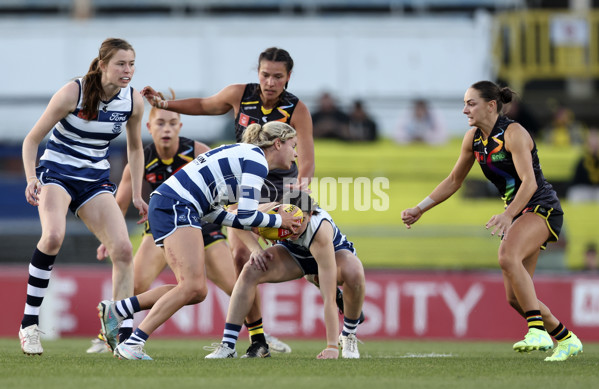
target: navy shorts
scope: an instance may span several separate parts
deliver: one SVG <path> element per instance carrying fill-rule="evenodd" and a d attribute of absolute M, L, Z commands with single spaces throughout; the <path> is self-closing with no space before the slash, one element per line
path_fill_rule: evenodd
<path fill-rule="evenodd" d="M 300 246 L 292 244 L 285 240 L 276 242 L 276 245 L 284 247 L 296 263 L 301 269 L 305 275 L 318 275 L 318 264 L 313 256 L 305 254 L 308 250 L 302 247 L 301 252 L 296 249 Z M 339 251 L 346 250 L 355 255 L 357 254 L 351 242 L 347 241 L 342 244 L 334 248 L 335 254 Z"/>
<path fill-rule="evenodd" d="M 202 223 L 201 216 L 193 205 L 189 203 L 171 198 L 155 193 L 150 198 L 148 213 L 148 220 L 154 240 L 157 246 L 163 246 L 164 239 L 174 233 L 177 228 L 186 227 L 201 228 Z"/>
<path fill-rule="evenodd" d="M 215 224 L 206 222 L 202 222 L 201 226 L 205 249 L 212 244 L 217 242 L 221 240 L 226 240 L 226 235 L 222 231 L 222 226 Z M 152 235 L 148 220 L 144 225 L 144 231 L 142 236 L 148 235 Z"/>
<path fill-rule="evenodd" d="M 116 192 L 117 186 L 107 179 L 92 182 L 75 179 L 53 172 L 46 168 L 37 167 L 37 175 L 42 185 L 56 185 L 61 187 L 68 193 L 71 198 L 69 209 L 78 217 L 78 211 L 83 205 L 96 196 L 102 193 L 109 193 L 113 195 Z"/>

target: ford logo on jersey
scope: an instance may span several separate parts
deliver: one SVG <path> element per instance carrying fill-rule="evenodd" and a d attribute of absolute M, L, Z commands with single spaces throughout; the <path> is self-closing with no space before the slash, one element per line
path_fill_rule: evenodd
<path fill-rule="evenodd" d="M 112 112 L 110 117 L 108 121 L 123 122 L 127 120 L 127 118 L 126 114 L 117 112 Z"/>
<path fill-rule="evenodd" d="M 129 113 L 127 112 L 117 112 L 113 111 L 103 112 L 102 110 L 98 110 L 98 121 L 103 122 L 112 122 L 123 123 L 127 121 L 129 117 Z"/>

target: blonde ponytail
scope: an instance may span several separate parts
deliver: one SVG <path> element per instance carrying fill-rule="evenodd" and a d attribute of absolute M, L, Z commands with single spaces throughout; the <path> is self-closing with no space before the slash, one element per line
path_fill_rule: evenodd
<path fill-rule="evenodd" d="M 279 139 L 283 142 L 296 136 L 297 134 L 295 129 L 287 124 L 275 121 L 273 122 L 269 122 L 262 126 L 260 124 L 254 123 L 249 125 L 244 132 L 242 138 L 242 142 L 253 144 L 262 148 L 265 148 L 273 145 L 276 139 Z"/>

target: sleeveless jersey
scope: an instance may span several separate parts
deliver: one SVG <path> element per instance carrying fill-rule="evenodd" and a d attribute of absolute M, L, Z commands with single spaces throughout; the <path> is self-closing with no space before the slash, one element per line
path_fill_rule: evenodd
<path fill-rule="evenodd" d="M 514 198 L 522 182 L 518 175 L 512 158 L 512 154 L 505 149 L 505 132 L 507 128 L 514 121 L 500 115 L 491 133 L 487 139 L 483 141 L 483 135 L 480 129 L 476 129 L 473 139 L 473 149 L 475 157 L 487 179 L 497 187 L 507 207 Z M 533 139 L 533 148 L 531 153 L 533 168 L 537 185 L 537 189 L 527 205 L 538 205 L 561 210 L 559 200 L 554 189 L 546 180 L 540 166 L 536 144 Z"/>
<path fill-rule="evenodd" d="M 263 125 L 268 122 L 277 121 L 290 124 L 292 115 L 300 99 L 287 91 L 284 90 L 276 107 L 270 110 L 263 109 L 260 93 L 259 84 L 255 83 L 250 83 L 246 85 L 241 101 L 238 114 L 235 120 L 235 133 L 237 142 L 241 142 L 244 130 L 251 124 L 256 123 Z M 282 181 L 282 177 L 297 177 L 298 172 L 296 164 L 294 162 L 289 170 L 281 169 L 274 169 L 269 172 L 269 181 Z"/>
<path fill-rule="evenodd" d="M 158 155 L 154 142 L 144 148 L 145 173 L 145 179 L 150 185 L 153 191 L 169 177 L 195 158 L 195 144 L 194 140 L 187 138 L 179 137 L 179 147 L 175 156 L 169 161 L 162 160 Z"/>
<path fill-rule="evenodd" d="M 333 240 L 333 244 L 335 252 L 344 249 L 356 254 L 352 241 L 347 240 L 346 236 L 342 233 L 333 221 L 329 213 L 322 209 L 318 208 L 318 213 L 312 215 L 304 233 L 296 240 L 285 240 L 277 242 L 277 243 L 282 245 L 295 257 L 303 259 L 310 259 L 314 257 L 309 250 L 315 236 L 324 220 L 328 221 L 331 225 L 334 233 Z"/>
<path fill-rule="evenodd" d="M 83 118 L 81 113 L 83 96 L 82 78 L 75 80 L 79 87 L 79 97 L 76 109 L 56 124 L 47 143 L 45 151 L 40 159 L 40 166 L 62 175 L 75 179 L 92 182 L 109 178 L 110 165 L 108 159 L 110 141 L 115 138 L 124 130 L 133 110 L 132 87 L 122 88 L 119 93 L 108 102 L 100 101 L 97 118 L 88 121 Z"/>
<path fill-rule="evenodd" d="M 174 174 L 158 187 L 154 193 L 193 205 L 198 211 L 204 221 L 237 228 L 250 227 L 280 227 L 282 220 L 280 215 L 271 215 L 257 211 L 260 195 L 260 191 L 268 171 L 268 165 L 262 149 L 251 144 L 239 143 L 238 144 L 224 145 L 201 154 Z M 222 206 L 238 203 L 237 215 L 227 212 Z"/>

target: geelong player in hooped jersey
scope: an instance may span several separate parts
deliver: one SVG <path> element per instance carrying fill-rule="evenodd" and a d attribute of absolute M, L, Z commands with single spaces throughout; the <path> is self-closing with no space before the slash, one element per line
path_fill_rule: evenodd
<path fill-rule="evenodd" d="M 463 113 L 468 116 L 468 124 L 473 127 L 465 134 L 459 158 L 450 175 L 427 197 L 416 207 L 402 211 L 402 219 L 408 228 L 420 219 L 423 213 L 450 197 L 458 190 L 476 160 L 486 177 L 496 186 L 505 202 L 505 212 L 491 217 L 485 226 L 502 238 L 499 250 L 499 263 L 503 274 L 508 302 L 527 321 L 528 331 L 523 340 L 513 344 L 513 349 L 520 352 L 552 349 L 554 345 L 550 335 L 558 342 L 552 356 L 546 357 L 545 361 L 563 361 L 572 356 L 582 352 L 582 342 L 561 323 L 537 297 L 532 279 L 540 251 L 547 243 L 558 239 L 563 220 L 563 213 L 555 191 L 545 179 L 541 170 L 535 142 L 530 135 L 521 125 L 502 116 L 502 105 L 512 101 L 513 93 L 509 88 L 501 88 L 489 81 L 481 81 L 472 85 L 465 93 Z"/>
<path fill-rule="evenodd" d="M 150 188 L 154 190 L 175 173 L 200 154 L 211 149 L 203 143 L 179 136 L 182 126 L 180 114 L 152 107 L 146 125 L 153 142 L 144 148 L 144 161 L 145 168 L 144 177 Z M 220 225 L 202 222 L 202 232 L 206 255 L 206 272 L 208 279 L 226 293 L 231 294 L 236 278 L 232 256 L 224 234 Z M 167 265 L 162 250 L 154 244 L 147 220 L 142 239 L 133 259 L 134 265 L 134 294 L 140 294 L 148 290 L 154 281 Z M 131 193 L 131 176 L 129 166 L 126 165 L 116 193 L 116 200 L 125 215 L 130 205 Z M 115 348 L 116 344 L 113 334 L 105 335 L 101 333 L 92 340 L 92 345 L 88 348 L 87 353 L 103 353 Z M 133 322 L 132 318 L 123 321 L 118 331 L 118 341 L 122 342 L 131 335 Z M 102 261 L 109 255 L 102 243 L 97 249 L 97 258 Z M 105 340 L 110 346 L 106 347 Z"/>
<path fill-rule="evenodd" d="M 291 126 L 282 123 L 272 122 L 262 126 L 255 124 L 249 127 L 244 137 L 244 143 L 221 146 L 200 155 L 169 178 L 155 190 L 150 199 L 149 214 L 150 229 L 157 245 L 163 247 L 166 260 L 179 283 L 175 286 L 163 286 L 115 303 L 103 302 L 109 314 L 101 316 L 104 333 L 111 333 L 129 314 L 145 309 L 152 308 L 129 339 L 117 346 L 114 354 L 125 359 L 152 359 L 142 350 L 149 335 L 184 305 L 198 303 L 204 300 L 207 292 L 204 259 L 204 245 L 201 230 L 202 219 L 218 224 L 244 229 L 261 226 L 287 228 L 294 231 L 300 226 L 300 219 L 282 211 L 274 216 L 257 211 L 261 187 L 269 169 L 289 168 L 295 158 L 296 132 Z M 223 206 L 238 202 L 237 214 L 229 213 Z"/>
<path fill-rule="evenodd" d="M 107 160 L 109 143 L 123 131 L 127 132 L 127 146 L 132 178 L 132 201 L 144 221 L 148 205 L 142 200 L 141 191 L 143 168 L 143 148 L 141 138 L 141 121 L 143 114 L 143 97 L 129 86 L 135 69 L 135 53 L 131 45 L 121 39 L 108 38 L 101 44 L 98 57 L 93 60 L 87 74 L 82 78 L 68 83 L 54 94 L 45 111 L 23 141 L 23 160 L 27 181 L 25 195 L 28 202 L 38 207 L 43 234 L 33 254 L 30 265 L 25 312 L 19 333 L 23 352 L 27 354 L 42 354 L 38 324 L 39 312 L 49 281 L 55 259 L 64 239 L 67 213 L 69 209 L 84 222 L 89 229 L 107 248 L 113 263 L 113 298 L 118 299 L 131 295 L 133 288 L 132 246 L 129 240 L 125 221 L 113 195 L 116 186 L 109 181 L 109 164 Z M 51 130 L 51 135 L 37 170 L 35 166 L 39 144 Z"/>
<path fill-rule="evenodd" d="M 222 342 L 212 353 L 206 356 L 207 359 L 216 359 L 237 357 L 235 347 L 238 334 L 256 293 L 258 285 L 262 283 L 276 283 L 298 279 L 305 275 L 311 276 L 320 287 L 323 300 L 327 347 L 317 355 L 317 359 L 337 359 L 339 355 L 337 343 L 341 344 L 343 358 L 359 358 L 356 333 L 360 318 L 365 290 L 365 282 L 363 266 L 357 256 L 352 244 L 335 224 L 327 212 L 317 207 L 309 196 L 305 193 L 291 201 L 302 209 L 304 217 L 301 227 L 288 239 L 264 250 L 251 234 L 244 234 L 245 242 L 252 251 L 252 255 L 239 276 L 230 301 Z M 344 313 L 344 326 L 340 336 L 336 300 L 336 284 L 343 285 Z M 253 343 L 245 356 L 251 353 L 264 357 L 269 355 L 267 344 Z"/>

